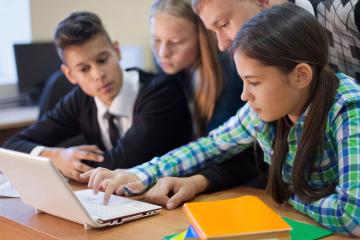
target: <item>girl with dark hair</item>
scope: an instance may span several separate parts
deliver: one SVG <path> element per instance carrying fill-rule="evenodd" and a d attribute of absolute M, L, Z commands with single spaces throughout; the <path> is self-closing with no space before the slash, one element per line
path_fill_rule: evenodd
<path fill-rule="evenodd" d="M 112 192 L 121 193 L 124 186 L 133 181 L 141 181 L 145 188 L 161 177 L 187 174 L 195 171 L 210 162 L 219 162 L 234 154 L 242 151 L 257 141 L 264 152 L 264 160 L 270 164 L 269 177 L 267 189 L 275 201 L 280 203 L 287 202 L 297 210 L 311 217 L 319 223 L 336 232 L 360 236 L 360 88 L 352 78 L 340 73 L 335 74 L 328 66 L 328 57 L 329 51 L 326 31 L 313 16 L 303 9 L 292 4 L 284 4 L 263 11 L 246 23 L 236 37 L 232 50 L 237 70 L 244 83 L 242 99 L 248 102 L 234 117 L 205 137 L 170 152 L 149 162 L 113 176 L 91 175 L 91 184 L 96 190 L 103 186 L 107 196 Z"/>
<path fill-rule="evenodd" d="M 341 73 L 335 74 L 329 67 L 328 62 L 329 50 L 326 30 L 308 12 L 292 4 L 284 4 L 261 13 L 244 25 L 234 40 L 232 51 L 238 71 L 244 82 L 242 99 L 249 103 L 237 114 L 242 126 L 248 126 L 247 132 L 238 131 L 241 141 L 251 136 L 255 137 L 263 149 L 266 162 L 271 162 L 267 190 L 276 202 L 281 203 L 286 201 L 296 209 L 336 232 L 349 233 L 360 236 L 359 215 L 360 191 L 360 144 L 360 89 L 355 80 Z"/>

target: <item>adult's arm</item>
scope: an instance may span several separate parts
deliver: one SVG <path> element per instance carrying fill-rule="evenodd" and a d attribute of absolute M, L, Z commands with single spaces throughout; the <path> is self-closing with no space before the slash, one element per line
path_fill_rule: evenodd
<path fill-rule="evenodd" d="M 238 186 L 244 184 L 249 183 L 249 184 L 253 183 L 254 187 L 258 187 L 261 188 L 265 187 L 266 181 L 265 182 L 266 176 L 267 164 L 263 163 L 257 166 L 256 159 L 262 159 L 262 152 L 257 151 L 256 155 L 254 149 L 251 145 L 251 147 L 218 164 L 211 164 L 207 165 L 202 169 L 196 172 L 195 174 L 199 174 L 205 177 L 207 181 L 207 186 L 204 192 L 209 193 L 223 190 Z"/>
<path fill-rule="evenodd" d="M 214 130 L 206 137 L 199 138 L 199 139 L 181 147 L 169 152 L 161 157 L 155 157 L 150 161 L 127 171 L 134 174 L 142 181 L 145 188 L 155 182 L 158 178 L 166 176 L 182 176 L 193 173 L 208 164 L 213 163 L 218 163 L 250 147 L 254 143 L 255 130 L 251 123 L 254 115 L 249 112 L 253 111 L 246 104 L 237 114 L 220 127 Z"/>

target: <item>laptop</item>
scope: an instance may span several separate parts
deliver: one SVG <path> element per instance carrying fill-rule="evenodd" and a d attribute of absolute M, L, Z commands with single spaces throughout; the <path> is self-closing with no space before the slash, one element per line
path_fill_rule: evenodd
<path fill-rule="evenodd" d="M 110 199 L 108 205 L 103 205 L 103 191 L 94 196 L 92 189 L 81 190 L 73 192 L 66 180 L 53 164 L 50 159 L 0 148 L 0 170 L 9 178 L 11 183 L 19 193 L 23 202 L 35 208 L 37 214 L 42 212 L 84 225 L 85 229 L 95 228 L 125 223 L 132 220 L 149 216 L 156 214 L 160 211 L 161 207 L 159 206 L 123 197 L 113 195 Z"/>

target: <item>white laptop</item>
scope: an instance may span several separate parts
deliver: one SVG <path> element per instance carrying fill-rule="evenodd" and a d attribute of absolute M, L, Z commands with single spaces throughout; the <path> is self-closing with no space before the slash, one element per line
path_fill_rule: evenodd
<path fill-rule="evenodd" d="M 9 178 L 11 183 L 19 193 L 24 202 L 34 207 L 37 213 L 43 212 L 84 225 L 85 229 L 101 227 L 123 223 L 132 220 L 153 215 L 159 212 L 162 207 L 159 206 L 113 195 L 110 200 L 108 205 L 102 205 L 103 193 L 99 192 L 96 196 L 91 189 L 73 192 L 65 179 L 48 158 L 38 157 L 27 154 L 0 148 L 0 170 Z"/>

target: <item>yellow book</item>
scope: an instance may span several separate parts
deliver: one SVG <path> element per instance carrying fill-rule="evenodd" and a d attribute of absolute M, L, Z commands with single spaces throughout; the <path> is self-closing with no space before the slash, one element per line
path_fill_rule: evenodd
<path fill-rule="evenodd" d="M 244 196 L 241 197 L 223 200 L 204 202 L 193 202 L 184 204 L 183 208 L 187 216 L 193 227 L 201 239 L 272 239 L 289 239 L 291 228 L 282 218 L 257 197 L 253 196 Z"/>

